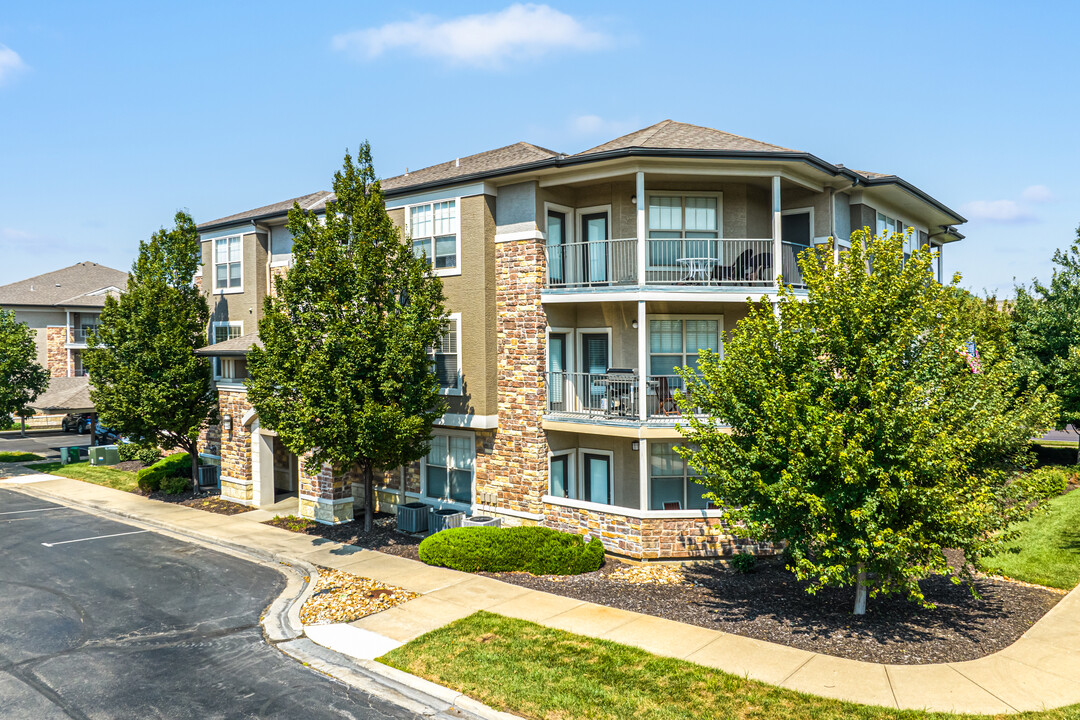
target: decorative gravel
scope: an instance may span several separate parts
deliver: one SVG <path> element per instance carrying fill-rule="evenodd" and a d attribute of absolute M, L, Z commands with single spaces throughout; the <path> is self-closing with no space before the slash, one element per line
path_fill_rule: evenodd
<path fill-rule="evenodd" d="M 1044 588 L 989 578 L 977 578 L 975 585 L 982 599 L 973 598 L 968 587 L 954 585 L 948 577 L 933 577 L 922 582 L 923 592 L 938 607 L 928 611 L 897 597 L 869 599 L 867 615 L 852 616 L 853 589 L 829 589 L 810 596 L 778 560 L 763 560 L 754 573 L 741 574 L 716 563 L 700 563 L 679 568 L 666 565 L 632 566 L 609 560 L 599 571 L 556 579 L 520 573 L 486 574 L 506 582 L 555 594 L 835 656 L 880 663 L 915 664 L 964 661 L 993 653 L 1011 644 L 1059 601 L 1062 595 Z"/>
<path fill-rule="evenodd" d="M 301 623 L 308 624 L 348 623 L 416 598 L 419 594 L 349 573 L 320 567 L 314 594 L 303 605 L 300 615 Z"/>

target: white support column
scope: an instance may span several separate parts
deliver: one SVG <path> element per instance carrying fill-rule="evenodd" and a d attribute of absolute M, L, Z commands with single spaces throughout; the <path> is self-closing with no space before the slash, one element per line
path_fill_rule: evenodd
<path fill-rule="evenodd" d="M 647 254 L 646 242 L 646 217 L 647 203 L 645 195 L 645 173 L 639 170 L 636 174 L 636 227 L 637 249 L 637 269 L 638 285 L 643 287 L 645 283 Z"/>
<path fill-rule="evenodd" d="M 648 334 L 646 322 L 646 301 L 639 299 L 637 317 L 637 334 L 639 390 L 639 420 L 644 424 L 648 417 L 647 401 L 648 391 L 648 348 L 647 344 Z"/>
<path fill-rule="evenodd" d="M 773 175 L 772 180 L 773 235 L 774 245 L 773 256 L 774 254 L 773 273 L 774 277 L 782 272 L 782 214 L 780 180 L 779 175 Z"/>
<path fill-rule="evenodd" d="M 649 510 L 649 464 L 648 441 L 642 437 L 639 441 L 639 510 L 644 511 Z"/>
<path fill-rule="evenodd" d="M 272 505 L 275 501 L 276 490 L 275 485 L 273 451 L 274 438 L 259 431 L 259 419 L 253 421 L 251 432 L 251 478 L 253 482 L 252 495 L 252 506 L 257 508 Z"/>
<path fill-rule="evenodd" d="M 65 321 L 64 336 L 65 346 L 72 341 L 71 318 L 70 310 L 65 310 L 66 317 Z M 66 368 L 65 375 L 69 377 L 74 376 L 73 359 L 73 355 L 72 351 L 69 347 L 66 351 Z"/>

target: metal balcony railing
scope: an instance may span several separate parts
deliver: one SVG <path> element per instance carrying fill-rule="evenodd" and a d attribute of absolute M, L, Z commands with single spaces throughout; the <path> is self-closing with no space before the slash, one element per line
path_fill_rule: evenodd
<path fill-rule="evenodd" d="M 637 238 L 618 239 L 570 243 L 545 246 L 545 254 L 547 273 L 545 286 L 549 288 L 587 288 L 637 284 Z"/>
<path fill-rule="evenodd" d="M 611 370 L 605 373 L 583 373 L 550 371 L 546 374 L 547 384 L 547 412 L 552 414 L 613 420 L 638 421 L 641 398 L 639 375 L 635 370 Z M 676 397 L 686 392 L 684 382 L 678 375 L 652 375 L 647 378 L 645 393 L 646 412 L 649 419 L 677 419 L 681 414 Z"/>
<path fill-rule="evenodd" d="M 73 343 L 84 344 L 87 342 L 89 335 L 97 329 L 97 325 L 85 325 L 81 327 L 69 327 L 69 342 Z"/>

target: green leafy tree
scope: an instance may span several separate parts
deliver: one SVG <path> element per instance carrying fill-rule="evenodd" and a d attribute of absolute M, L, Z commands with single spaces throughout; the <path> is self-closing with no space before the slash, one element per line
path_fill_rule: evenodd
<path fill-rule="evenodd" d="M 809 293 L 804 299 L 782 289 L 774 306 L 766 302 L 750 305 L 723 354 L 704 353 L 697 370 L 683 369 L 690 397 L 681 399 L 683 412 L 700 407 L 706 417 L 690 416 L 683 453 L 726 512 L 750 537 L 788 544 L 788 566 L 812 593 L 826 586 L 856 586 L 855 614 L 865 613 L 866 595 L 897 592 L 925 605 L 918 579 L 949 570 L 944 549 L 961 548 L 970 564 L 1016 537 L 1007 526 L 1031 513 L 1042 492 L 1013 471 L 1028 459 L 1028 438 L 1051 421 L 1055 407 L 1043 389 L 1018 394 L 1011 352 L 995 309 L 958 289 L 959 275 L 946 287 L 933 280 L 934 255 L 925 245 L 904 261 L 901 235 L 875 239 L 866 228 L 852 235 L 852 248 L 835 260 L 829 247 L 806 251 L 800 262 Z M 964 355 L 966 342 L 979 342 L 980 363 Z"/>
<path fill-rule="evenodd" d="M 334 198 L 328 205 L 324 222 L 296 206 L 288 213 L 288 228 L 294 237 L 292 267 L 278 285 L 278 297 L 267 297 L 258 330 L 263 348 L 253 348 L 248 357 L 248 397 L 265 426 L 274 428 L 286 446 L 299 455 L 307 454 L 306 467 L 313 473 L 326 462 L 339 470 L 357 467 L 363 474 L 365 491 L 365 531 L 372 529 L 372 474 L 411 462 L 426 454 L 433 422 L 444 412 L 430 354 L 446 322 L 441 280 L 433 276 L 429 262 L 415 256 L 387 215 L 379 183 L 375 177 L 368 143 L 362 144 L 355 163 L 347 152 L 342 170 L 333 177 Z"/>
<path fill-rule="evenodd" d="M 0 427 L 8 427 L 13 423 L 13 414 L 23 418 L 34 413 L 28 406 L 47 388 L 49 380 L 48 372 L 36 361 L 36 350 L 33 331 L 25 324 L 17 321 L 13 311 L 0 310 Z"/>
<path fill-rule="evenodd" d="M 200 242 L 196 226 L 187 212 L 176 212 L 174 229 L 161 229 L 140 244 L 139 255 L 132 268 L 125 292 L 118 297 L 107 297 L 96 332 L 91 335 L 84 358 L 91 380 L 91 395 L 103 423 L 145 445 L 184 449 L 193 459 L 198 457 L 198 439 L 201 429 L 217 419 L 216 400 L 209 360 L 194 353 L 205 345 L 209 310 L 208 303 L 193 279 L 200 262 Z M 197 460 L 190 471 L 193 487 L 197 488 Z"/>
<path fill-rule="evenodd" d="M 1030 289 L 1019 285 L 1013 315 L 1013 337 L 1017 350 L 1017 364 L 1026 385 L 1032 388 L 1043 384 L 1059 397 L 1060 410 L 1055 419 L 1056 428 L 1062 429 L 1071 424 L 1080 436 L 1080 228 L 1070 248 L 1055 251 L 1052 262 L 1056 265 L 1049 285 L 1044 285 L 1035 279 Z M 1078 463 L 1080 463 L 1080 439 L 1078 435 Z"/>

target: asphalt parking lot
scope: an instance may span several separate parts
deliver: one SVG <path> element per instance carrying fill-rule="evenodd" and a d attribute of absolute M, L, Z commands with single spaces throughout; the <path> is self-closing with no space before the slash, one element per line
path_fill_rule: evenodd
<path fill-rule="evenodd" d="M 21 437 L 19 431 L 13 431 L 0 433 L 0 452 L 29 452 L 37 454 L 50 461 L 59 461 L 61 447 L 78 447 L 85 448 L 90 445 L 90 433 L 80 435 L 75 432 L 49 431 L 28 431 L 25 438 Z M 83 454 L 84 460 L 86 455 L 84 450 Z"/>
<path fill-rule="evenodd" d="M 66 718 L 80 720 L 123 718 L 420 718 L 411 712 L 311 671 L 264 642 L 259 623 L 260 614 L 284 588 L 284 579 L 275 570 L 198 546 L 0 488 L 0 714 L 5 720 Z"/>

